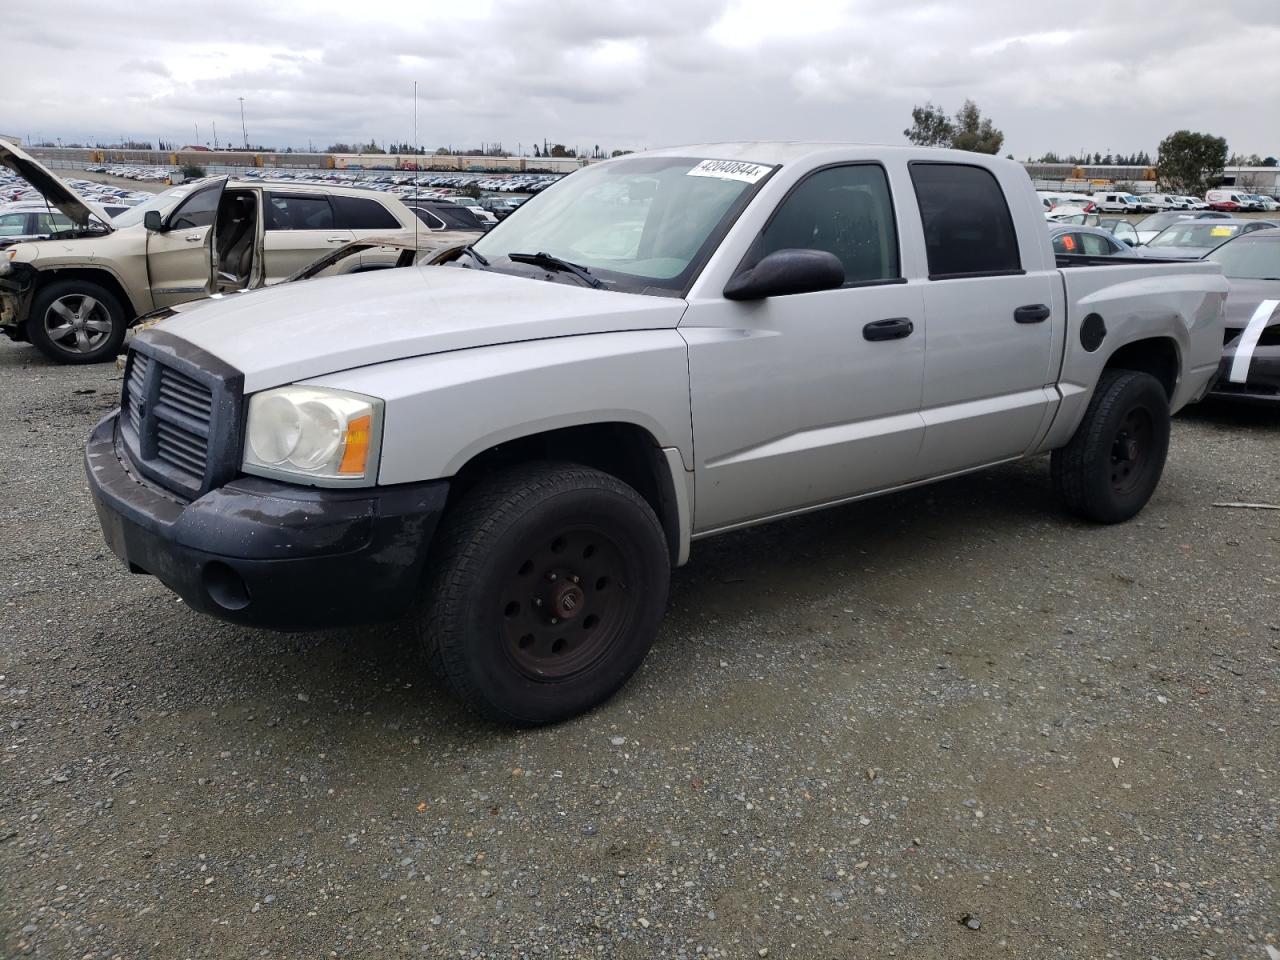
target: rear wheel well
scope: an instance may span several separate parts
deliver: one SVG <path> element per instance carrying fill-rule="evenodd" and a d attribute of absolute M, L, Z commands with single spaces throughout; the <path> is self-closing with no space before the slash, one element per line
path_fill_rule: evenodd
<path fill-rule="evenodd" d="M 1173 339 L 1166 337 L 1156 337 L 1131 342 L 1120 347 L 1108 359 L 1104 369 L 1124 369 L 1147 373 L 1155 378 L 1163 387 L 1167 398 L 1171 401 L 1177 386 L 1180 367 L 1177 344 Z"/>
<path fill-rule="evenodd" d="M 679 521 L 674 483 L 660 445 L 648 431 L 634 424 L 622 422 L 608 422 L 569 427 L 523 437 L 490 448 L 469 460 L 451 480 L 448 505 L 452 505 L 485 476 L 495 471 L 521 463 L 547 460 L 577 463 L 610 474 L 635 489 L 654 511 L 663 528 L 674 564 L 679 551 L 680 539 Z"/>
<path fill-rule="evenodd" d="M 57 268 L 38 271 L 32 290 L 33 297 L 42 287 L 55 282 L 78 279 L 94 283 L 106 289 L 115 296 L 128 314 L 124 322 L 129 323 L 137 317 L 138 313 L 125 289 L 114 275 L 104 270 L 73 268 Z"/>

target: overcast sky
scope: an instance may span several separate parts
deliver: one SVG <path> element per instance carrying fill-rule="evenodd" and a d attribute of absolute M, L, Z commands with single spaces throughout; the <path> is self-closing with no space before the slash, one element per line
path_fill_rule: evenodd
<path fill-rule="evenodd" d="M 14 0 L 0 7 L 0 132 L 23 137 L 168 140 L 211 141 L 215 122 L 220 142 L 240 142 L 239 98 L 244 97 L 249 141 L 295 148 L 361 139 L 413 141 L 413 82 L 419 82 L 419 141 L 429 147 L 499 141 L 510 150 L 544 140 L 582 147 L 631 148 L 723 139 L 825 139 L 901 143 L 912 105 L 930 99 L 953 111 L 968 96 L 1006 133 L 1005 150 L 1020 158 L 1048 151 L 1152 152 L 1165 134 L 1181 127 L 1223 135 L 1234 152 L 1280 155 L 1280 0 L 1098 0 L 1084 4 L 1022 0 L 490 0 L 375 0 L 221 0 L 217 3 Z"/>

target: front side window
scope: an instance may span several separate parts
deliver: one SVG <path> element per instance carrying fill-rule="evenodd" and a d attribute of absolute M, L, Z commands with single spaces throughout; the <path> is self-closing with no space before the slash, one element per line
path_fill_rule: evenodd
<path fill-rule="evenodd" d="M 268 193 L 265 209 L 264 227 L 268 231 L 299 230 L 333 230 L 335 226 L 334 216 L 327 197 L 320 195 L 287 195 Z"/>
<path fill-rule="evenodd" d="M 915 162 L 909 167 L 920 210 L 925 237 L 930 279 L 935 280 L 987 274 L 1009 274 L 1022 272 L 1013 220 L 1003 193 L 994 175 L 981 167 L 949 163 Z"/>
<path fill-rule="evenodd" d="M 1080 241 L 1084 254 L 1091 256 L 1109 256 L 1115 253 L 1116 249 L 1108 239 L 1099 235 L 1086 233 L 1080 235 Z"/>
<path fill-rule="evenodd" d="M 579 169 L 525 203 L 518 216 L 505 219 L 474 244 L 474 249 L 490 261 L 493 269 L 542 276 L 545 270 L 523 267 L 507 258 L 508 253 L 545 253 L 587 268 L 610 289 L 676 296 L 687 286 L 713 247 L 773 168 L 753 162 L 681 157 L 635 157 Z"/>
<path fill-rule="evenodd" d="M 169 230 L 179 230 L 211 226 L 214 221 L 222 192 L 220 188 L 212 188 L 195 193 L 185 200 L 174 212 L 168 224 Z"/>
<path fill-rule="evenodd" d="M 872 164 L 855 164 L 821 170 L 810 175 L 787 195 L 754 243 L 742 266 L 748 269 L 768 254 L 785 249 L 817 249 L 834 254 L 844 267 L 846 285 L 898 279 L 900 275 L 897 232 L 886 175 L 880 166 Z"/>

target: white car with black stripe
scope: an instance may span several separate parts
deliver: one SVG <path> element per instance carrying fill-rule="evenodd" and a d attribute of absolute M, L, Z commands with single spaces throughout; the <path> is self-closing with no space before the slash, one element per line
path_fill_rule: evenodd
<path fill-rule="evenodd" d="M 1260 402 L 1280 403 L 1280 228 L 1241 235 L 1213 251 L 1204 258 L 1220 263 L 1230 286 L 1225 313 L 1224 354 L 1212 396 Z"/>

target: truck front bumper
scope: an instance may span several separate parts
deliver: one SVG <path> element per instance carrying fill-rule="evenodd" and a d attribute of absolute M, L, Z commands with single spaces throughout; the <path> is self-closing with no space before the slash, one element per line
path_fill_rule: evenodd
<path fill-rule="evenodd" d="M 311 629 L 389 619 L 403 614 L 419 594 L 428 545 L 446 503 L 448 481 L 364 489 L 316 489 L 245 476 L 187 503 L 139 478 L 131 469 L 117 438 L 117 412 L 97 424 L 86 445 L 86 473 L 107 545 L 133 572 L 153 575 L 196 610 L 236 623 L 285 630 Z"/>

